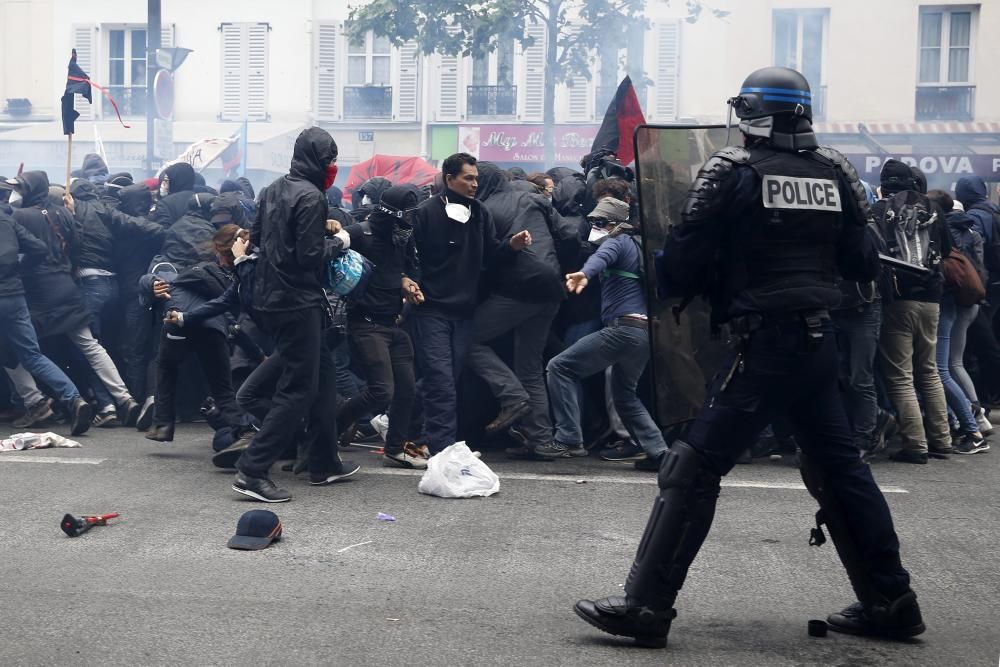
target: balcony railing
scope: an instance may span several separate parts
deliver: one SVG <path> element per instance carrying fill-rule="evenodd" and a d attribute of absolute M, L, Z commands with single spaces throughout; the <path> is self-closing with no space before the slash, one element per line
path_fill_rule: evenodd
<path fill-rule="evenodd" d="M 922 86 L 916 88 L 916 120 L 935 120 L 972 121 L 974 117 L 975 86 L 948 86 L 942 87 Z"/>
<path fill-rule="evenodd" d="M 467 86 L 467 116 L 472 117 L 488 117 L 511 116 L 516 115 L 517 87 L 504 85 L 500 86 L 479 85 Z"/>
<path fill-rule="evenodd" d="M 147 93 L 145 87 L 109 86 L 107 90 L 117 103 L 122 117 L 144 118 L 146 114 Z M 105 118 L 115 118 L 115 110 L 107 97 L 101 96 L 103 101 L 102 110 Z"/>
<path fill-rule="evenodd" d="M 377 86 L 353 86 L 344 88 L 344 119 L 392 119 L 392 88 Z"/>

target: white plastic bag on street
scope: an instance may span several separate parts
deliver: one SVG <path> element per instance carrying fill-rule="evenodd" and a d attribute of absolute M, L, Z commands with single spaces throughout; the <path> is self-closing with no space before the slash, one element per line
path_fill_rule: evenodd
<path fill-rule="evenodd" d="M 418 491 L 425 494 L 448 498 L 487 497 L 499 492 L 500 483 L 499 478 L 486 464 L 476 457 L 463 441 L 452 445 L 429 459 L 426 471 L 418 484 Z"/>
<path fill-rule="evenodd" d="M 81 447 L 80 443 L 51 432 L 37 433 L 26 432 L 16 434 L 0 440 L 0 451 L 13 451 L 54 447 L 74 448 Z"/>

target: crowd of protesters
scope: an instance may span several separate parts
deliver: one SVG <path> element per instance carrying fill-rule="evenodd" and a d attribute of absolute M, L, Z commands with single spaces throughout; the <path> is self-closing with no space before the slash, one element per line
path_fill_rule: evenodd
<path fill-rule="evenodd" d="M 150 441 L 171 442 L 177 420 L 205 419 L 213 429 L 214 464 L 238 470 L 232 489 L 274 503 L 291 497 L 270 480 L 270 468 L 282 458 L 316 485 L 334 482 L 357 471 L 339 452 L 355 443 L 378 443 L 387 465 L 424 469 L 429 458 L 460 439 L 504 440 L 509 457 L 540 461 L 592 455 L 654 471 L 668 445 L 648 408 L 649 318 L 636 190 L 629 171 L 604 154 L 588 156 L 581 172 L 562 167 L 530 175 L 457 153 L 443 161 L 437 182 L 421 187 L 374 177 L 352 193 L 350 209 L 336 186 L 337 145 L 328 132 L 310 127 L 297 138 L 290 172 L 257 195 L 247 179 L 225 180 L 216 191 L 186 163 L 171 164 L 155 179 L 135 182 L 128 173 L 110 173 L 97 156 L 88 156 L 67 191 L 36 170 L 0 182 L 0 343 L 10 399 L 5 416 L 18 430 L 38 430 L 51 420 L 64 419 L 74 436 L 94 428 L 138 427 Z M 904 252 L 887 220 L 916 208 L 925 244 L 919 273 L 888 269 L 873 284 L 842 283 L 843 302 L 835 317 L 842 344 L 843 392 L 860 451 L 872 458 L 895 436 L 901 445 L 891 459 L 909 463 L 988 450 L 989 407 L 1000 398 L 1000 349 L 993 322 L 1000 295 L 1000 212 L 980 177 L 962 177 L 953 192 L 930 191 L 919 170 L 889 159 L 877 187 L 869 189 L 873 216 L 870 231 L 888 256 Z M 333 264 L 350 252 L 363 258 L 363 281 L 346 295 L 335 290 Z M 794 445 L 794 434 L 776 423 L 751 456 Z M 959 264 L 978 276 L 983 294 L 976 295 Z"/>

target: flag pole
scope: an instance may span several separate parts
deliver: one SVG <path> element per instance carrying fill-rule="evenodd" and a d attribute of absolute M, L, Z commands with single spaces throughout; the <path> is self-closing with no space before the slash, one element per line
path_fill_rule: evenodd
<path fill-rule="evenodd" d="M 72 167 L 72 146 L 73 134 L 68 134 L 67 157 L 65 189 L 66 193 L 69 193 Z"/>

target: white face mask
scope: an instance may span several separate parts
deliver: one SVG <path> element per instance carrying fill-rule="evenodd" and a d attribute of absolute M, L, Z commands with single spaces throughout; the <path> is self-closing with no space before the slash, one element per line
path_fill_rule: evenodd
<path fill-rule="evenodd" d="M 361 205 L 366 206 L 370 206 L 372 203 L 372 201 L 368 195 L 364 195 L 361 202 Z"/>
<path fill-rule="evenodd" d="M 23 200 L 23 198 L 20 192 L 16 190 L 12 190 L 8 200 L 10 205 L 13 206 L 17 204 Z"/>
<path fill-rule="evenodd" d="M 166 197 L 169 193 L 169 185 L 166 183 L 161 183 L 159 190 L 159 194 L 161 198 Z"/>
<path fill-rule="evenodd" d="M 610 234 L 607 230 L 596 227 L 592 227 L 589 234 L 588 241 L 593 244 L 598 244 L 602 240 L 606 238 Z"/>
<path fill-rule="evenodd" d="M 447 199 L 445 199 L 445 211 L 448 218 L 464 224 L 471 218 L 471 208 L 459 203 L 449 203 Z"/>

